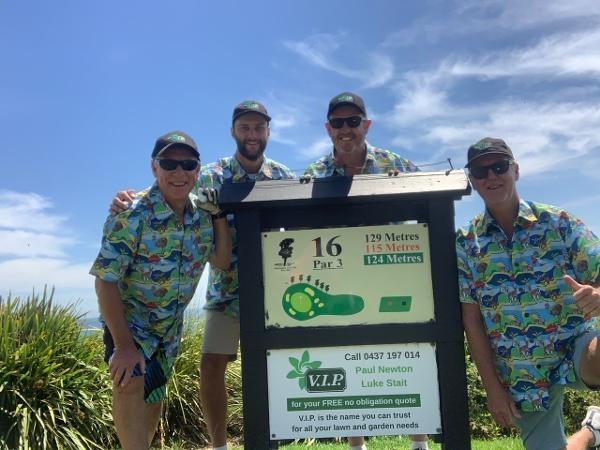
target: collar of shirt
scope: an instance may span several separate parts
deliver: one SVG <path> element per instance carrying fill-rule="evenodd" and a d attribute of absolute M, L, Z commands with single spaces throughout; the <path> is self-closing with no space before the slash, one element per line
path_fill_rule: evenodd
<path fill-rule="evenodd" d="M 157 183 L 155 182 L 146 196 L 148 203 L 148 208 L 152 210 L 156 219 L 164 220 L 175 213 L 167 203 L 159 188 Z M 184 213 L 184 223 L 187 224 L 195 219 L 200 210 L 195 205 L 194 200 L 198 198 L 195 194 L 189 193 Z"/>
<path fill-rule="evenodd" d="M 240 163 L 234 155 L 234 156 L 230 157 L 228 163 L 229 169 L 231 173 L 233 182 L 238 182 L 248 180 L 263 180 L 272 178 L 272 168 L 273 164 L 267 157 L 263 157 L 263 162 L 258 172 L 255 176 L 247 173 Z"/>
<path fill-rule="evenodd" d="M 531 224 L 537 222 L 538 219 L 534 211 L 529 203 L 522 199 L 520 199 L 517 217 L 515 222 L 523 228 L 527 228 Z M 489 227 L 500 228 L 496 221 L 487 209 L 481 218 L 477 223 L 475 229 L 477 235 L 481 236 L 488 232 Z"/>
<path fill-rule="evenodd" d="M 332 151 L 326 158 L 325 164 L 327 165 L 327 170 L 325 176 L 330 176 L 334 174 L 334 172 L 339 175 L 345 175 L 345 171 L 344 167 L 341 167 L 336 164 L 335 153 L 335 147 L 333 147 Z M 369 168 L 374 166 L 376 161 L 376 157 L 374 151 L 374 146 L 365 141 L 366 150 L 366 154 L 365 159 L 363 165 L 361 169 L 361 173 L 370 173 Z"/>

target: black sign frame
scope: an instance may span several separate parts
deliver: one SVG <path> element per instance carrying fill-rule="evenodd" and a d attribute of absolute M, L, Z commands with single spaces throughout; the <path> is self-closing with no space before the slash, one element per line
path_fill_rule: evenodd
<path fill-rule="evenodd" d="M 295 349 L 301 341 L 303 348 L 317 347 L 420 342 L 435 342 L 442 428 L 438 437 L 443 450 L 467 450 L 471 449 L 462 321 L 458 293 L 455 246 L 454 201 L 471 192 L 464 170 L 443 172 L 402 174 L 398 177 L 370 175 L 316 179 L 304 185 L 296 180 L 282 180 L 251 183 L 225 184 L 221 192 L 221 205 L 235 213 L 238 241 L 244 431 L 244 449 L 255 450 L 278 448 L 269 429 L 267 351 L 271 349 Z M 265 316 L 261 232 L 282 229 L 321 228 L 376 225 L 410 220 L 428 224 L 434 301 L 435 321 L 424 323 L 404 323 L 331 327 L 265 328 Z"/>

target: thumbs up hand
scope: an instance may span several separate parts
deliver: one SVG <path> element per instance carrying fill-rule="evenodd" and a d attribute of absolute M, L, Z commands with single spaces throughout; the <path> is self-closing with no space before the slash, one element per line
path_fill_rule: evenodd
<path fill-rule="evenodd" d="M 596 317 L 600 315 L 600 288 L 595 288 L 590 285 L 582 285 L 568 275 L 566 275 L 562 278 L 573 291 L 573 296 L 576 303 L 585 316 L 586 320 L 592 317 Z"/>

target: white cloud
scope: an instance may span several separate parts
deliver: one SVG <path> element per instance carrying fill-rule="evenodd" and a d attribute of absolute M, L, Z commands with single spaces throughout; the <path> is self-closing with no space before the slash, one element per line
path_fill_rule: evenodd
<path fill-rule="evenodd" d="M 53 286 L 55 290 L 55 303 L 64 305 L 77 303 L 80 312 L 89 312 L 93 318 L 98 315 L 97 299 L 94 288 L 94 277 L 88 274 L 93 261 L 82 263 L 72 263 L 65 259 L 55 258 L 19 258 L 0 262 L 0 296 L 7 297 L 9 293 L 14 297 L 25 298 L 33 292 L 41 293 L 46 285 L 49 291 Z M 209 264 L 207 265 L 203 273 L 194 296 L 190 303 L 190 307 L 200 307 L 204 306 L 208 277 Z"/>
<path fill-rule="evenodd" d="M 417 149 L 421 143 L 436 149 L 429 157 L 433 160 L 450 155 L 457 161 L 464 161 L 467 146 L 485 136 L 502 137 L 511 145 L 521 163 L 522 172 L 528 174 L 546 173 L 562 168 L 576 169 L 596 178 L 600 177 L 591 167 L 600 168 L 600 136 L 597 132 L 600 115 L 597 86 L 597 79 L 600 72 L 600 32 L 596 28 L 572 33 L 557 33 L 544 36 L 531 45 L 519 48 L 511 47 L 480 57 L 450 55 L 431 70 L 407 72 L 392 88 L 398 99 L 385 121 L 390 128 L 400 129 L 396 141 L 406 140 L 404 130 L 410 130 L 413 137 L 412 147 Z M 572 95 L 559 94 L 566 88 Z M 583 156 L 587 164 L 580 164 Z"/>
<path fill-rule="evenodd" d="M 95 316 L 97 311 L 96 298 L 93 285 L 93 277 L 88 274 L 92 263 L 73 263 L 63 258 L 17 258 L 6 261 L 0 262 L 0 295 L 6 297 L 9 293 L 14 297 L 27 298 L 32 292 L 41 293 L 46 285 L 49 290 L 54 287 L 55 291 L 54 299 L 55 303 L 64 305 L 77 303 L 79 310 L 83 312 L 92 311 Z"/>
<path fill-rule="evenodd" d="M 0 193 L 0 256 L 35 257 L 64 257 L 66 253 L 66 248 L 78 242 L 70 235 L 65 225 L 66 217 L 58 215 L 52 212 L 53 205 L 47 198 L 35 193 L 21 193 L 2 189 Z"/>
<path fill-rule="evenodd" d="M 328 34 L 316 34 L 311 36 L 304 41 L 284 41 L 283 44 L 285 47 L 303 57 L 307 62 L 327 70 L 335 70 L 330 60 L 330 56 L 340 48 L 339 44 L 345 36 L 341 33 L 336 35 Z"/>
<path fill-rule="evenodd" d="M 600 204 L 600 195 L 596 194 L 594 195 L 590 195 L 571 200 L 562 204 L 561 206 L 566 209 L 576 208 L 584 206 L 586 207 L 592 205 Z"/>
<path fill-rule="evenodd" d="M 391 80 L 394 74 L 394 63 L 390 56 L 377 50 L 363 52 L 352 49 L 354 54 L 359 55 L 363 53 L 367 56 L 360 58 L 353 58 L 361 69 L 349 67 L 336 58 L 337 52 L 342 53 L 340 43 L 351 39 L 345 33 L 329 34 L 320 33 L 310 36 L 303 41 L 284 41 L 283 45 L 289 50 L 297 54 L 309 63 L 328 71 L 336 73 L 346 78 L 357 80 L 366 88 L 373 88 L 383 86 Z"/>
<path fill-rule="evenodd" d="M 48 289 L 55 288 L 54 302 L 62 305 L 77 303 L 79 312 L 90 312 L 93 317 L 97 315 L 97 302 L 94 287 L 94 278 L 88 273 L 93 261 L 73 262 L 67 248 L 78 242 L 65 227 L 66 217 L 55 215 L 52 210 L 53 205 L 49 200 L 35 193 L 21 193 L 5 190 L 0 192 L 0 253 L 3 257 L 0 261 L 0 296 L 6 297 L 9 293 L 14 297 L 26 298 L 34 291 L 40 294 L 46 285 Z M 196 306 L 203 306 L 207 283 L 208 265 L 204 272 L 193 300 Z"/>
<path fill-rule="evenodd" d="M 395 105 L 392 113 L 388 120 L 397 125 L 409 125 L 421 121 L 426 118 L 444 116 L 448 115 L 450 110 L 447 100 L 447 93 L 444 87 L 447 84 L 446 79 L 445 70 L 442 68 L 435 71 L 425 72 L 409 72 L 405 74 L 404 80 L 395 84 L 393 88 L 400 99 Z"/>
<path fill-rule="evenodd" d="M 456 106 L 452 109 L 460 116 L 470 116 L 467 121 L 456 121 L 452 116 L 436 118 L 437 123 L 426 126 L 424 140 L 433 143 L 441 143 L 440 152 L 432 157 L 451 154 L 455 160 L 464 161 L 467 147 L 481 138 L 487 136 L 504 138 L 514 151 L 524 173 L 531 174 L 548 172 L 572 163 L 580 166 L 581 156 L 590 161 L 597 159 L 600 148 L 600 136 L 596 131 L 597 123 L 600 123 L 600 106 L 577 103 L 528 103 L 511 100 L 505 100 L 472 108 Z"/>
<path fill-rule="evenodd" d="M 293 128 L 296 124 L 295 118 L 291 116 L 279 116 L 273 118 L 270 127 L 270 140 L 282 144 L 290 146 L 296 145 L 296 141 L 286 135 L 286 130 Z"/>
<path fill-rule="evenodd" d="M 466 60 L 454 63 L 449 69 L 449 73 L 455 76 L 479 76 L 488 78 L 526 76 L 543 76 L 560 77 L 577 75 L 597 77 L 600 72 L 600 30 L 594 29 L 571 33 L 554 34 L 543 38 L 535 45 L 522 49 L 511 51 L 498 51 L 487 55 L 479 60 L 470 61 Z"/>
<path fill-rule="evenodd" d="M 46 211 L 54 206 L 47 198 L 35 193 L 22 193 L 6 190 L 0 190 L 0 227 L 9 228 L 18 228 L 43 232 L 53 232 L 59 229 L 61 225 L 65 222 L 66 218 L 55 214 L 50 214 Z"/>
<path fill-rule="evenodd" d="M 458 3 L 463 7 L 458 10 L 460 14 L 471 14 L 479 12 L 482 16 L 480 26 L 484 24 L 486 19 L 489 28 L 519 29 L 529 29 L 558 22 L 581 20 L 591 21 L 600 15 L 600 4 L 595 0 L 571 0 L 567 2 L 549 2 L 545 0 L 529 0 L 525 2 L 518 0 L 475 0 L 468 2 L 462 0 Z"/>
<path fill-rule="evenodd" d="M 509 38 L 516 32 L 535 30 L 552 26 L 554 30 L 559 28 L 570 29 L 595 28 L 600 17 L 600 3 L 595 0 L 575 0 L 566 2 L 549 2 L 545 0 L 529 0 L 525 2 L 521 0 L 459 0 L 452 2 L 444 2 L 429 9 L 427 13 L 416 18 L 411 24 L 389 34 L 382 44 L 382 48 L 406 47 L 414 45 L 435 44 L 454 38 L 458 38 L 495 35 L 497 37 Z"/>
<path fill-rule="evenodd" d="M 61 257 L 65 256 L 65 247 L 75 244 L 77 242 L 70 238 L 57 236 L 52 234 L 43 233 L 39 233 L 23 230 L 6 230 L 0 229 L 0 256 L 34 257 L 32 256 Z"/>
<path fill-rule="evenodd" d="M 16 295 L 25 296 L 31 293 L 33 289 L 40 292 L 46 284 L 50 287 L 55 286 L 60 295 L 69 301 L 87 297 L 92 285 L 91 278 L 87 273 L 91 265 L 70 262 L 68 248 L 79 242 L 66 225 L 67 217 L 55 213 L 50 200 L 36 193 L 23 193 L 6 190 L 1 190 L 0 195 L 0 267 L 0 295 L 7 295 L 9 290 Z"/>
<path fill-rule="evenodd" d="M 332 147 L 331 139 L 327 136 L 326 136 L 313 142 L 312 144 L 305 148 L 300 149 L 297 155 L 298 159 L 311 159 L 315 160 L 327 154 L 331 151 Z"/>
<path fill-rule="evenodd" d="M 38 288 L 44 284 L 53 285 L 57 288 L 74 289 L 89 288 L 92 284 L 93 279 L 88 273 L 91 267 L 92 263 L 74 264 L 65 259 L 55 258 L 18 258 L 0 262 L 0 286 L 10 286 L 10 289 L 16 291 L 29 291 L 34 287 Z"/>

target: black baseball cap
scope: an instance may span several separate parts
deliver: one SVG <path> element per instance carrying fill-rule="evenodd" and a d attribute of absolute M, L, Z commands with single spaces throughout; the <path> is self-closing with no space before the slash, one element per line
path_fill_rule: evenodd
<path fill-rule="evenodd" d="M 364 102 L 362 98 L 356 94 L 349 92 L 344 92 L 335 96 L 330 100 L 327 115 L 328 118 L 333 111 L 339 107 L 347 105 L 353 106 L 359 109 L 364 116 L 366 116 L 366 108 Z"/>
<path fill-rule="evenodd" d="M 255 113 L 260 115 L 264 117 L 270 123 L 271 118 L 268 114 L 266 108 L 260 102 L 253 100 L 248 100 L 242 102 L 236 106 L 233 112 L 232 119 L 232 124 L 240 117 L 245 114 L 251 113 Z"/>
<path fill-rule="evenodd" d="M 514 158 L 512 151 L 503 139 L 486 137 L 471 145 L 468 150 L 468 161 L 465 167 L 470 167 L 471 163 L 483 156 L 493 154 L 504 155 L 513 160 Z"/>
<path fill-rule="evenodd" d="M 200 155 L 195 142 L 189 135 L 181 131 L 176 130 L 159 137 L 156 141 L 151 157 L 154 158 L 167 149 L 173 146 L 183 146 L 188 148 L 194 152 L 195 156 L 199 159 Z"/>

